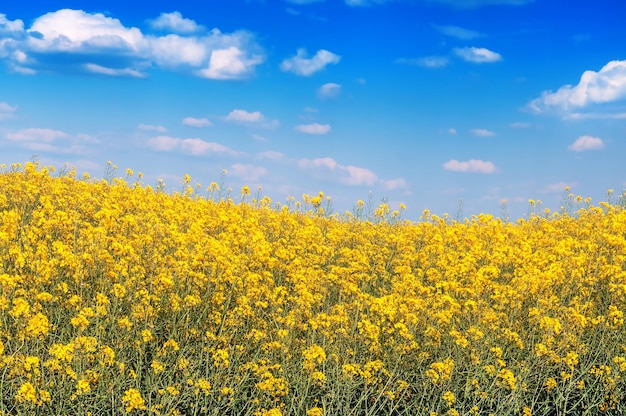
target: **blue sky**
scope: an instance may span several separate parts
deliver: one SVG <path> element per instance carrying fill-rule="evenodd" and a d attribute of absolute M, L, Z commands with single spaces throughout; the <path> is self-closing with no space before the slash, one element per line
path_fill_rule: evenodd
<path fill-rule="evenodd" d="M 332 197 L 335 210 L 343 213 L 371 192 L 376 203 L 384 196 L 394 208 L 403 203 L 408 207 L 404 217 L 417 219 L 423 209 L 455 215 L 460 199 L 464 216 L 485 211 L 498 215 L 504 198 L 512 218 L 527 214 L 529 198 L 543 200 L 543 206 L 558 210 L 565 185 L 576 195 L 604 201 L 608 189 L 622 190 L 626 185 L 626 4 L 620 0 L 600 0 L 590 3 L 547 0 L 272 0 L 190 1 L 91 1 L 6 2 L 0 6 L 0 163 L 25 162 L 35 153 L 42 163 L 58 166 L 68 164 L 102 177 L 107 161 L 144 173 L 146 183 L 154 185 L 160 177 L 172 189 L 179 189 L 183 173 L 206 187 L 226 170 L 225 182 L 237 192 L 244 183 L 277 201 L 322 191 Z"/>

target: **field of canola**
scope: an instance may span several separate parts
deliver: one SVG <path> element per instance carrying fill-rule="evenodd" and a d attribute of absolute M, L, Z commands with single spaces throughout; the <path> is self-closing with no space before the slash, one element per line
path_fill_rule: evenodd
<path fill-rule="evenodd" d="M 253 200 L 243 188 L 244 203 L 197 196 L 187 177 L 180 193 L 168 194 L 141 184 L 129 169 L 125 179 L 95 180 L 31 163 L 1 168 L 0 177 L 0 415 L 272 415 L 534 415 L 619 414 L 626 411 L 626 209 L 606 203 L 579 210 L 576 215 L 548 214 L 510 224 L 483 214 L 458 223 L 427 215 L 418 224 L 402 221 L 383 204 L 374 213 L 374 221 L 320 215 L 320 198 L 307 198 L 297 211 L 272 205 L 268 198 Z"/>

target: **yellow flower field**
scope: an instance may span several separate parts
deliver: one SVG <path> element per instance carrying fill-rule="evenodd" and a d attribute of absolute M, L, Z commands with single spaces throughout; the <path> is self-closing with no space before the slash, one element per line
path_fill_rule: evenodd
<path fill-rule="evenodd" d="M 384 203 L 376 209 L 369 221 L 356 215 L 328 216 L 324 211 L 324 195 L 304 196 L 303 201 L 280 206 L 265 198 L 252 198 L 247 187 L 236 199 L 216 197 L 221 187 L 212 183 L 206 196 L 185 177 L 180 193 L 169 194 L 140 184 L 140 176 L 128 170 L 124 179 L 97 180 L 28 163 L 1 168 L 0 179 L 0 415 L 148 414 L 153 415 L 523 415 L 616 414 L 626 411 L 626 328 L 626 209 L 607 203 L 578 210 L 575 215 L 546 213 L 512 223 L 481 214 L 459 223 L 425 214 L 419 223 L 404 221 Z"/>

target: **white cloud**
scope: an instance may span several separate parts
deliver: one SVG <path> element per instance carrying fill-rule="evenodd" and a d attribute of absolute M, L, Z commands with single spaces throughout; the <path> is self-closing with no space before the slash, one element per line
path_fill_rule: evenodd
<path fill-rule="evenodd" d="M 321 98 L 331 98 L 336 97 L 340 94 L 341 90 L 341 85 L 334 83 L 326 83 L 319 88 L 318 92 L 318 96 Z"/>
<path fill-rule="evenodd" d="M 328 158 L 308 159 L 301 159 L 297 161 L 297 165 L 301 168 L 306 169 L 310 169 L 330 171 L 331 175 L 328 176 L 329 179 L 338 179 L 340 183 L 352 186 L 365 185 L 374 185 L 378 180 L 377 175 L 369 169 L 348 165 L 342 165 L 338 163 L 333 159 L 326 157 Z"/>
<path fill-rule="evenodd" d="M 45 128 L 28 128 L 11 132 L 5 134 L 6 139 L 18 143 L 23 147 L 32 151 L 68 154 L 76 154 L 85 152 L 84 142 L 98 143 L 97 139 L 91 136 L 83 134 L 71 135 L 63 131 Z"/>
<path fill-rule="evenodd" d="M 182 120 L 182 124 L 189 126 L 198 128 L 212 126 L 212 123 L 206 118 L 201 118 L 187 117 Z"/>
<path fill-rule="evenodd" d="M 539 98 L 532 100 L 528 105 L 531 110 L 537 113 L 548 112 L 552 110 L 566 113 L 572 110 L 585 108 L 591 105 L 613 102 L 626 99 L 626 60 L 621 61 L 617 60 L 609 62 L 597 72 L 589 70 L 584 72 L 576 86 L 564 85 L 555 92 L 549 91 L 544 91 Z"/>
<path fill-rule="evenodd" d="M 303 76 L 309 76 L 323 69 L 330 64 L 336 64 L 340 61 L 341 57 L 327 50 L 318 50 L 313 58 L 308 59 L 306 49 L 298 49 L 296 56 L 284 60 L 281 64 L 280 69 L 286 72 L 291 72 Z"/>
<path fill-rule="evenodd" d="M 472 129 L 471 131 L 474 135 L 482 137 L 491 137 L 495 136 L 495 133 L 486 129 Z"/>
<path fill-rule="evenodd" d="M 139 130 L 148 131 L 153 131 L 163 133 L 167 131 L 167 130 L 164 126 L 158 125 L 139 124 L 137 127 Z"/>
<path fill-rule="evenodd" d="M 219 154 L 235 155 L 238 153 L 231 149 L 218 143 L 212 142 L 208 142 L 198 138 L 193 138 L 183 139 L 167 136 L 158 136 L 148 139 L 146 142 L 147 147 L 157 151 L 168 151 L 181 150 L 186 153 L 194 155 Z"/>
<path fill-rule="evenodd" d="M 154 150 L 161 151 L 171 151 L 175 149 L 180 145 L 181 139 L 174 138 L 169 136 L 159 136 L 151 138 L 146 142 L 147 146 Z"/>
<path fill-rule="evenodd" d="M 455 54 L 466 61 L 474 63 L 489 63 L 496 62 L 502 60 L 502 56 L 497 53 L 485 48 L 469 47 L 464 47 L 462 48 L 454 48 L 453 51 Z"/>
<path fill-rule="evenodd" d="M 458 133 L 456 129 L 454 128 L 449 128 L 448 131 L 449 134 L 453 135 L 457 135 Z"/>
<path fill-rule="evenodd" d="M 473 30 L 466 29 L 456 26 L 449 25 L 445 26 L 433 25 L 433 28 L 442 34 L 448 36 L 457 38 L 463 40 L 469 40 L 485 36 L 481 33 Z"/>
<path fill-rule="evenodd" d="M 198 72 L 201 76 L 212 79 L 224 80 L 233 79 L 240 79 L 248 76 L 253 71 L 254 67 L 264 61 L 264 57 L 260 55 L 255 55 L 247 58 L 245 51 L 233 46 L 226 49 L 215 50 L 211 52 L 209 67 Z"/>
<path fill-rule="evenodd" d="M 568 150 L 577 152 L 581 152 L 591 150 L 599 150 L 604 148 L 604 143 L 600 138 L 586 135 L 585 136 L 581 136 L 573 143 L 568 147 Z"/>
<path fill-rule="evenodd" d="M 264 117 L 260 111 L 248 112 L 244 110 L 238 109 L 233 109 L 223 120 L 231 122 L 248 123 L 254 123 L 259 122 L 264 120 Z"/>
<path fill-rule="evenodd" d="M 308 4 L 325 1 L 326 0 L 285 0 L 289 3 L 301 5 Z"/>
<path fill-rule="evenodd" d="M 576 120 L 597 119 L 626 119 L 626 113 L 597 113 L 592 112 L 586 113 L 579 113 L 577 112 L 568 114 L 563 118 L 570 120 Z"/>
<path fill-rule="evenodd" d="M 169 13 L 163 13 L 157 18 L 149 21 L 152 28 L 154 29 L 183 34 L 194 33 L 205 29 L 203 26 L 199 25 L 193 20 L 185 18 L 177 11 Z"/>
<path fill-rule="evenodd" d="M 510 127 L 515 128 L 528 128 L 532 125 L 530 123 L 526 122 L 514 122 L 510 124 Z"/>
<path fill-rule="evenodd" d="M 139 78 L 143 78 L 147 75 L 135 69 L 129 68 L 122 68 L 120 69 L 110 68 L 95 64 L 91 63 L 88 63 L 84 65 L 88 72 L 112 76 L 127 76 Z"/>
<path fill-rule="evenodd" d="M 331 130 L 331 126 L 328 124 L 324 124 L 315 123 L 309 124 L 299 125 L 295 127 L 295 130 L 303 133 L 315 135 L 323 135 L 328 134 Z"/>
<path fill-rule="evenodd" d="M 9 140 L 19 142 L 42 142 L 49 143 L 59 139 L 69 138 L 70 136 L 66 133 L 62 131 L 44 128 L 27 128 L 19 131 L 7 133 L 5 137 Z"/>
<path fill-rule="evenodd" d="M 18 19 L 13 21 L 7 19 L 6 14 L 0 13 L 0 35 L 4 32 L 19 32 L 23 31 L 24 26 L 23 25 L 23 21 Z"/>
<path fill-rule="evenodd" d="M 564 192 L 566 187 L 572 188 L 577 184 L 575 183 L 558 182 L 558 183 L 551 184 L 540 190 L 541 193 L 562 193 Z"/>
<path fill-rule="evenodd" d="M 282 153 L 275 151 L 266 151 L 259 153 L 257 156 L 258 159 L 267 159 L 276 161 L 279 160 L 283 159 L 284 155 Z"/>
<path fill-rule="evenodd" d="M 268 172 L 266 168 L 249 164 L 233 164 L 228 171 L 232 175 L 241 179 L 245 181 L 254 182 L 258 182 L 262 177 L 266 176 Z"/>
<path fill-rule="evenodd" d="M 408 185 L 405 179 L 401 178 L 395 178 L 397 179 L 385 180 L 381 179 L 380 181 L 384 189 L 390 191 L 398 189 L 403 189 L 408 187 Z"/>
<path fill-rule="evenodd" d="M 495 166 L 492 162 L 473 159 L 468 161 L 460 161 L 453 159 L 443 164 L 444 169 L 449 171 L 458 172 L 463 172 L 490 174 L 495 172 Z"/>
<path fill-rule="evenodd" d="M 401 58 L 395 61 L 398 63 L 402 63 L 412 65 L 420 66 L 428 68 L 439 68 L 447 66 L 449 62 L 449 58 L 442 56 L 428 56 L 426 57 L 409 59 L 405 58 Z"/>
<path fill-rule="evenodd" d="M 21 21 L 9 21 L 4 18 L 3 28 L 10 27 L 12 31 L 0 30 L 0 59 L 5 60 L 15 72 L 32 74 L 42 70 L 53 71 L 75 70 L 111 76 L 143 77 L 149 68 L 156 67 L 167 70 L 186 72 L 202 77 L 220 80 L 247 78 L 254 74 L 254 68 L 265 60 L 262 50 L 250 33 L 243 30 L 224 34 L 217 29 L 199 35 L 184 35 L 201 27 L 178 13 L 163 14 L 152 22 L 167 30 L 176 32 L 159 36 L 143 34 L 139 28 L 124 26 L 120 20 L 97 13 L 88 13 L 81 10 L 62 9 L 36 18 L 30 28 L 25 30 Z"/>
<path fill-rule="evenodd" d="M 212 142 L 207 142 L 201 139 L 195 138 L 189 139 L 184 139 L 180 142 L 180 146 L 182 150 L 188 153 L 195 155 L 203 155 L 209 153 L 215 153 L 234 154 L 235 152 L 231 149 L 225 146 L 218 143 Z"/>
<path fill-rule="evenodd" d="M 12 106 L 7 103 L 3 102 L 0 102 L 0 120 L 4 120 L 9 119 L 14 117 L 17 110 L 17 106 Z M 2 16 L 1 14 L 0 17 Z"/>

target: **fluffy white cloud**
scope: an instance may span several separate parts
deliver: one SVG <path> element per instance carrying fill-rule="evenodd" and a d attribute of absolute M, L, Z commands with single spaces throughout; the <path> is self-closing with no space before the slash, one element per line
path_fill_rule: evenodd
<path fill-rule="evenodd" d="M 336 97 L 340 94 L 341 90 L 341 85 L 334 83 L 326 83 L 319 88 L 318 92 L 318 96 L 321 98 L 331 98 Z"/>
<path fill-rule="evenodd" d="M 233 164 L 228 171 L 232 175 L 241 179 L 244 181 L 257 182 L 268 173 L 267 169 L 263 167 L 259 166 L 255 166 L 250 164 Z"/>
<path fill-rule="evenodd" d="M 140 124 L 136 127 L 140 130 L 147 131 L 153 131 L 157 132 L 162 133 L 166 132 L 167 130 L 164 126 L 156 125 Z"/>
<path fill-rule="evenodd" d="M 35 73 L 41 70 L 53 71 L 67 68 L 111 76 L 146 76 L 145 71 L 154 66 L 169 70 L 181 71 L 212 79 L 222 80 L 247 78 L 254 73 L 254 68 L 265 60 L 262 50 L 251 34 L 245 31 L 237 31 L 225 34 L 216 29 L 199 35 L 185 35 L 199 30 L 200 26 L 176 12 L 162 15 L 151 23 L 170 32 L 161 36 L 146 35 L 138 28 L 124 26 L 120 20 L 97 13 L 88 13 L 82 10 L 62 9 L 36 18 L 29 29 L 24 29 L 22 21 L 8 21 L 3 14 L 0 23 L 0 59 L 4 59 L 14 71 L 22 73 Z"/>
<path fill-rule="evenodd" d="M 474 63 L 489 63 L 496 62 L 502 60 L 502 56 L 497 53 L 485 48 L 469 47 L 464 47 L 462 48 L 454 48 L 453 51 L 459 57 L 466 61 Z"/>
<path fill-rule="evenodd" d="M 218 143 L 212 142 L 208 142 L 198 138 L 193 138 L 183 139 L 167 136 L 158 136 L 148 139 L 146 142 L 147 147 L 157 151 L 168 151 L 181 150 L 186 153 L 194 155 L 218 154 L 235 155 L 238 154 L 231 149 Z"/>
<path fill-rule="evenodd" d="M 212 123 L 206 118 L 201 118 L 187 117 L 182 120 L 183 124 L 188 126 L 201 128 L 202 127 L 207 127 L 212 125 Z"/>
<path fill-rule="evenodd" d="M 333 159 L 326 157 L 328 158 L 308 159 L 301 159 L 297 161 L 297 165 L 301 168 L 306 169 L 322 169 L 328 171 L 333 174 L 329 178 L 337 178 L 340 183 L 353 186 L 362 185 L 374 185 L 378 180 L 377 175 L 369 169 L 348 165 L 342 165 L 338 163 Z"/>
<path fill-rule="evenodd" d="M 197 71 L 199 75 L 206 78 L 222 80 L 237 79 L 245 78 L 253 72 L 254 67 L 264 61 L 264 57 L 260 55 L 247 56 L 246 52 L 235 46 L 230 46 L 229 48 L 216 50 L 212 51 L 211 54 L 208 68 Z"/>
<path fill-rule="evenodd" d="M 260 111 L 248 112 L 244 110 L 238 109 L 233 109 L 224 119 L 225 121 L 234 122 L 249 123 L 253 123 L 263 121 L 264 117 Z"/>
<path fill-rule="evenodd" d="M 626 99 L 626 60 L 609 62 L 597 72 L 589 70 L 584 72 L 576 86 L 564 85 L 555 92 L 551 91 L 544 91 L 539 98 L 532 100 L 528 106 L 533 112 L 540 113 L 554 111 L 567 113 L 572 110 L 584 108 L 594 104 L 607 103 Z"/>
<path fill-rule="evenodd" d="M 23 25 L 23 21 L 18 19 L 13 21 L 7 19 L 6 14 L 0 13 L 0 34 L 4 33 L 15 32 L 19 32 L 23 31 L 24 27 Z"/>
<path fill-rule="evenodd" d="M 448 36 L 457 38 L 463 40 L 469 40 L 485 36 L 481 33 L 473 30 L 466 29 L 456 26 L 449 25 L 445 26 L 433 25 L 433 28 L 442 34 Z"/>
<path fill-rule="evenodd" d="M 495 133 L 486 129 L 472 129 L 471 131 L 474 135 L 482 137 L 491 137 L 495 136 Z"/>
<path fill-rule="evenodd" d="M 0 102 L 0 120 L 4 120 L 6 119 L 13 118 L 15 115 L 16 110 L 17 112 L 17 106 L 12 106 L 7 103 L 3 102 Z"/>
<path fill-rule="evenodd" d="M 315 123 L 309 124 L 299 125 L 295 127 L 295 130 L 303 133 L 315 135 L 323 135 L 328 134 L 331 130 L 331 126 L 328 124 L 324 124 Z"/>
<path fill-rule="evenodd" d="M 600 138 L 586 135 L 580 137 L 573 143 L 568 147 L 568 150 L 577 152 L 581 152 L 591 150 L 599 150 L 604 148 L 604 142 Z"/>
<path fill-rule="evenodd" d="M 336 64 L 340 61 L 341 57 L 327 50 L 318 50 L 316 54 L 311 59 L 307 58 L 307 53 L 305 49 L 298 49 L 296 56 L 286 59 L 282 62 L 280 67 L 282 71 L 291 72 L 303 76 L 309 76 L 323 69 L 330 64 Z"/>
<path fill-rule="evenodd" d="M 460 161 L 453 159 L 443 164 L 444 169 L 449 171 L 458 172 L 463 172 L 490 174 L 495 172 L 495 166 L 492 162 L 473 159 L 468 161 Z"/>
<path fill-rule="evenodd" d="M 203 26 L 199 25 L 193 20 L 185 18 L 177 11 L 169 13 L 162 13 L 157 19 L 150 20 L 150 24 L 154 29 L 166 31 L 183 34 L 193 33 L 204 30 Z"/>

